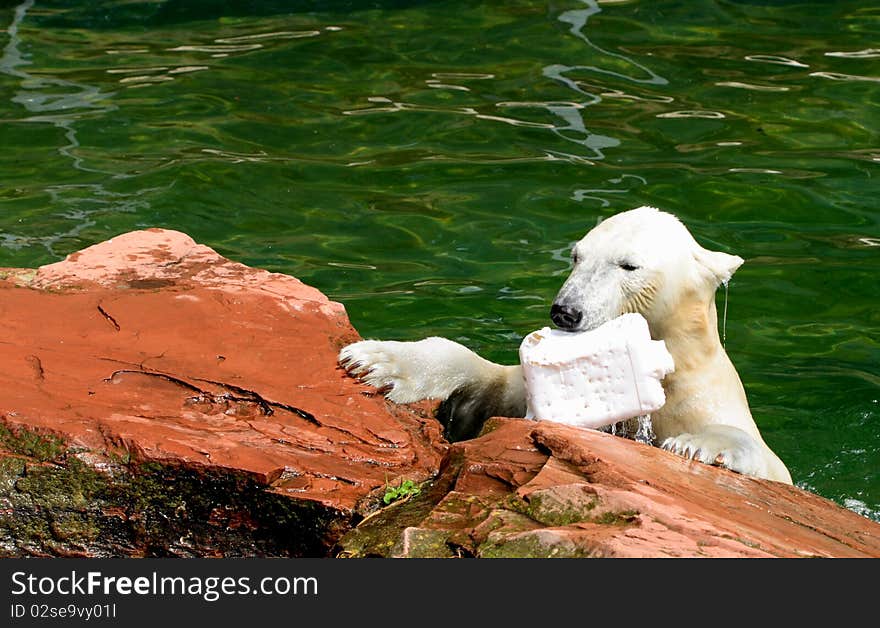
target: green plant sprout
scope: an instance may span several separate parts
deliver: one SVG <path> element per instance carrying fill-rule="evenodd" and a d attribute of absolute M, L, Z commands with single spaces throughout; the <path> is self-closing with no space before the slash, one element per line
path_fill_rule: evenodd
<path fill-rule="evenodd" d="M 386 479 L 386 490 L 382 501 L 387 505 L 400 499 L 407 499 L 420 493 L 421 489 L 411 480 L 405 480 L 401 481 L 400 485 L 396 487 L 388 484 Z"/>

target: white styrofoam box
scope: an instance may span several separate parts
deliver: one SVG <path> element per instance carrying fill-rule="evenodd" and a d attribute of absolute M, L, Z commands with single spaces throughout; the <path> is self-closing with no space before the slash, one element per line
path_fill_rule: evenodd
<path fill-rule="evenodd" d="M 661 380 L 667 374 L 674 371 L 674 362 L 663 341 L 652 341 L 646 320 L 639 313 L 622 315 L 589 332 L 567 332 L 546 327 L 531 333 L 523 340 L 519 351 L 527 392 L 527 418 L 546 420 L 595 429 L 658 410 L 666 402 Z"/>

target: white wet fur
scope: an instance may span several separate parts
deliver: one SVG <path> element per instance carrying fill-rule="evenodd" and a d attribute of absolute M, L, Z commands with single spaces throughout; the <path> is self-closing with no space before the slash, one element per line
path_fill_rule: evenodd
<path fill-rule="evenodd" d="M 703 249 L 677 217 L 650 207 L 641 207 L 609 217 L 586 234 L 573 248 L 571 273 L 556 297 L 555 305 L 581 315 L 568 331 L 587 331 L 628 312 L 639 312 L 648 322 L 652 338 L 664 341 L 675 362 L 675 371 L 664 378 L 665 405 L 651 416 L 658 444 L 665 449 L 701 462 L 720 465 L 744 474 L 790 483 L 792 478 L 784 464 L 764 442 L 750 412 L 741 380 L 720 342 L 714 296 L 718 286 L 729 279 L 743 262 L 739 256 Z M 416 342 L 362 341 L 341 349 L 340 363 L 367 384 L 387 390 L 388 399 L 402 404 L 428 398 L 448 400 L 450 418 L 446 426 L 478 425 L 491 415 L 524 416 L 526 407 L 522 368 L 491 363 L 459 344 L 439 337 Z"/>

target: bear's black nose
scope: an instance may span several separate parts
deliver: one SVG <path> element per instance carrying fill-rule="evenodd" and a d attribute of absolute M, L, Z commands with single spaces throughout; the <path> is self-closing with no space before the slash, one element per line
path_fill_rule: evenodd
<path fill-rule="evenodd" d="M 571 309 L 558 303 L 554 303 L 551 308 L 550 316 L 552 321 L 559 329 L 571 331 L 575 329 L 582 319 L 582 312 L 580 311 Z"/>

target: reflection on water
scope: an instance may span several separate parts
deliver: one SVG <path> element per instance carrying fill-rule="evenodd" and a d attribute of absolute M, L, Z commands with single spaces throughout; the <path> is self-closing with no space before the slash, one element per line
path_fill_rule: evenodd
<path fill-rule="evenodd" d="M 21 122 L 50 123 L 63 130 L 69 144 L 59 147 L 59 153 L 71 159 L 73 168 L 89 171 L 75 152 L 79 145 L 73 124 L 81 116 L 94 113 L 106 113 L 116 108 L 105 101 L 113 94 L 104 93 L 95 87 L 57 78 L 29 73 L 22 68 L 32 63 L 20 51 L 21 39 L 19 35 L 19 27 L 34 4 L 34 0 L 26 0 L 16 7 L 12 22 L 6 31 L 9 38 L 0 58 L 0 72 L 19 79 L 20 90 L 10 100 L 37 115 L 21 118 Z"/>
<path fill-rule="evenodd" d="M 864 76 L 847 74 L 832 72 L 813 72 L 809 76 L 824 78 L 837 81 L 857 81 L 880 82 L 880 76 Z"/>
<path fill-rule="evenodd" d="M 715 85 L 722 87 L 728 87 L 758 91 L 781 92 L 790 91 L 791 88 L 786 86 L 760 85 L 733 81 L 728 81 L 724 82 L 716 82 Z"/>
<path fill-rule="evenodd" d="M 590 48 L 604 57 L 609 57 L 614 60 L 623 62 L 624 68 L 637 68 L 645 76 L 641 78 L 593 65 L 585 66 L 571 66 L 567 70 L 583 70 L 605 74 L 631 82 L 665 86 L 669 82 L 649 68 L 620 53 L 610 52 L 594 44 L 585 34 L 584 30 L 590 17 L 602 12 L 595 0 L 580 0 L 588 7 L 584 9 L 566 11 L 558 17 L 559 21 L 571 25 L 570 33 L 574 35 L 587 44 Z"/>
<path fill-rule="evenodd" d="M 243 262 L 299 276 L 343 302 L 363 335 L 407 340 L 440 334 L 466 343 L 490 359 L 512 362 L 522 335 L 547 324 L 549 303 L 568 271 L 570 246 L 601 219 L 623 209 L 650 203 L 676 212 L 706 246 L 739 254 L 747 260 L 731 282 L 725 344 L 744 380 L 756 421 L 800 484 L 875 519 L 880 509 L 880 340 L 876 280 L 880 235 L 877 119 L 880 93 L 875 17 L 861 2 L 805 3 L 794 9 L 758 3 L 564 0 L 560 3 L 364 2 L 298 4 L 182 1 L 74 3 L 63 0 L 28 0 L 0 12 L 0 139 L 7 151 L 0 152 L 0 266 L 33 266 L 128 230 L 154 226 L 177 228 Z"/>
<path fill-rule="evenodd" d="M 750 61 L 760 62 L 774 64 L 790 66 L 800 68 L 805 68 L 809 67 L 808 65 L 796 60 L 776 55 L 766 55 L 761 54 L 757 55 L 747 55 L 743 58 Z"/>
<path fill-rule="evenodd" d="M 99 88 L 49 76 L 31 74 L 24 69 L 32 64 L 20 49 L 22 43 L 19 33 L 19 27 L 34 4 L 34 0 L 26 0 L 15 8 L 13 20 L 7 29 L 8 41 L 0 58 L 0 72 L 19 80 L 20 90 L 10 100 L 33 114 L 17 120 L 26 123 L 49 123 L 62 131 L 67 143 L 57 147 L 57 151 L 70 161 L 72 167 L 83 172 L 109 174 L 88 166 L 77 153 L 79 144 L 75 123 L 84 116 L 105 114 L 116 109 L 108 100 L 113 94 L 102 92 Z M 59 212 L 58 216 L 74 225 L 64 232 L 29 236 L 6 232 L 0 234 L 0 244 L 15 250 L 36 244 L 42 245 L 53 255 L 59 255 L 54 246 L 64 239 L 78 236 L 83 230 L 94 225 L 89 216 L 93 212 L 80 206 L 77 200 L 80 190 L 87 189 L 95 193 L 93 201 L 99 204 L 111 202 L 105 197 L 112 196 L 100 185 L 75 184 L 71 186 L 48 185 L 44 188 L 57 208 L 73 205 L 71 209 Z M 124 198 L 112 208 L 117 211 L 136 211 L 125 194 Z M 75 190 L 74 198 L 67 198 L 67 190 Z"/>
<path fill-rule="evenodd" d="M 44 247 L 53 255 L 60 256 L 60 252 L 56 250 L 59 243 L 76 236 L 96 224 L 95 215 L 107 212 L 122 212 L 135 214 L 149 208 L 149 204 L 143 197 L 159 191 L 158 189 L 145 189 L 133 194 L 129 193 L 120 194 L 107 191 L 103 186 L 96 184 L 72 184 L 70 185 L 47 185 L 44 189 L 48 193 L 53 210 L 58 218 L 74 225 L 65 231 L 58 233 L 49 233 L 37 236 L 23 236 L 8 232 L 0 234 L 0 245 L 13 250 L 17 250 L 36 245 Z"/>

